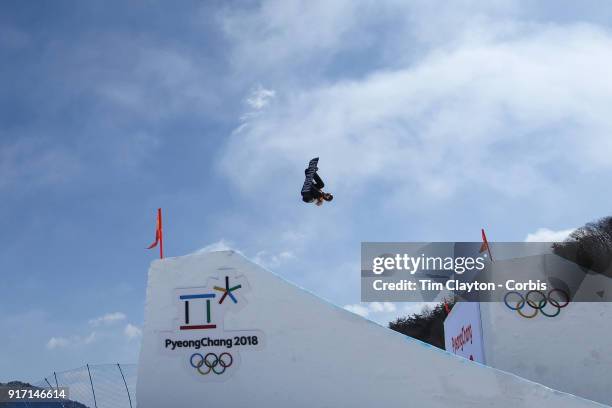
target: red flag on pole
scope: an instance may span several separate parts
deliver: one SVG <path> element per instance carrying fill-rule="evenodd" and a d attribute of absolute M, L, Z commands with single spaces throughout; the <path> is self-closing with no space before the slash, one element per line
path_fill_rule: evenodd
<path fill-rule="evenodd" d="M 147 249 L 151 249 L 155 247 L 159 244 L 160 255 L 160 259 L 163 259 L 163 240 L 162 217 L 162 211 L 160 207 L 157 212 L 157 216 L 156 233 L 155 242 L 148 247 L 147 248 Z"/>
<path fill-rule="evenodd" d="M 488 253 L 490 259 L 493 263 L 493 259 L 490 248 L 484 229 L 481 229 L 482 239 L 483 243 L 482 244 L 479 252 L 481 253 L 485 251 L 485 249 Z"/>
<path fill-rule="evenodd" d="M 446 298 L 444 298 L 444 306 L 446 314 L 447 316 L 450 313 L 450 309 L 446 300 Z"/>

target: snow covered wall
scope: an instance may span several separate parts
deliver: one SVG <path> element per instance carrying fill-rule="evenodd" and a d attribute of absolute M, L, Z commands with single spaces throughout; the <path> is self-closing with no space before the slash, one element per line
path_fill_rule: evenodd
<path fill-rule="evenodd" d="M 177 407 L 369 407 L 383 406 L 387 408 L 413 406 L 426 407 L 592 407 L 600 405 L 455 356 L 394 332 L 326 302 L 252 263 L 232 250 L 196 254 L 153 262 L 149 272 L 143 341 L 140 355 L 137 394 L 138 408 Z"/>
<path fill-rule="evenodd" d="M 523 318 L 516 313 L 511 311 L 502 303 L 482 303 L 481 307 L 484 342 L 488 365 L 507 371 L 547 386 L 607 404 L 612 404 L 612 338 L 611 334 L 612 310 L 610 303 L 570 303 L 556 318 L 550 318 L 540 315 L 530 319 Z"/>
<path fill-rule="evenodd" d="M 590 271 L 586 274 L 575 265 L 553 254 L 545 254 L 507 260 L 497 260 L 490 273 L 512 275 L 525 282 L 528 277 L 548 282 L 547 272 L 566 271 L 580 277 L 580 282 L 569 291 L 579 299 L 591 299 L 600 298 L 601 302 L 571 302 L 559 310 L 549 304 L 543 309 L 552 317 L 548 317 L 527 304 L 523 304 L 522 315 L 510 309 L 502 302 L 484 302 L 480 304 L 486 361 L 491 366 L 562 391 L 567 392 L 610 405 L 612 400 L 612 310 L 612 279 Z M 571 264 L 575 271 L 563 265 Z M 531 301 L 541 299 L 534 295 Z"/>
<path fill-rule="evenodd" d="M 524 318 L 515 311 L 510 310 L 502 303 L 481 303 L 481 307 L 483 334 L 487 364 L 553 388 L 557 389 L 610 405 L 612 404 L 612 304 L 608 302 L 575 303 L 571 302 L 554 317 L 547 317 L 539 313 L 534 318 Z M 612 289 L 609 278 L 592 276 L 586 278 L 580 290 L 604 289 L 606 296 L 610 296 Z M 533 309 L 526 306 L 523 314 L 529 316 L 533 313 Z"/>

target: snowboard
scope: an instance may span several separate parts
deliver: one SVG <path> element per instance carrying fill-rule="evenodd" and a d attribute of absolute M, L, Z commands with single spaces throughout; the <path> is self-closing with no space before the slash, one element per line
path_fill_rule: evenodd
<path fill-rule="evenodd" d="M 318 165 L 319 158 L 317 157 L 310 160 L 308 167 L 305 172 L 305 179 L 303 187 L 301 191 L 302 194 L 310 192 L 312 187 L 313 179 L 314 174 L 316 173 L 318 169 L 317 165 Z"/>

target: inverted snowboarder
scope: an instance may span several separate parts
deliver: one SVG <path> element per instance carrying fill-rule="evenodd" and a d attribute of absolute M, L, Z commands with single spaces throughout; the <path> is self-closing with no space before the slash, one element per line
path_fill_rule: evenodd
<path fill-rule="evenodd" d="M 305 169 L 305 181 L 301 193 L 303 201 L 307 203 L 314 203 L 318 206 L 322 205 L 324 201 L 333 201 L 333 195 L 322 191 L 324 183 L 318 174 L 318 167 L 317 167 L 319 158 L 318 157 L 311 160 L 307 169 Z"/>

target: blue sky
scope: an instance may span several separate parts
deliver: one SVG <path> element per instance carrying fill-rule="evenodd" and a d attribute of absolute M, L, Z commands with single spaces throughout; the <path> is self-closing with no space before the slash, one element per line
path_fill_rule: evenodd
<path fill-rule="evenodd" d="M 474 241 L 484 226 L 491 240 L 546 239 L 609 213 L 607 181 L 612 165 L 612 115 L 608 114 L 612 101 L 612 6 L 599 2 L 433 1 L 276 1 L 254 2 L 84 2 L 3 2 L 0 6 L 0 269 L 0 380 L 35 378 L 88 363 L 137 362 L 147 266 L 156 253 L 142 249 L 153 240 L 155 208 L 164 207 L 166 255 L 180 256 L 207 246 L 231 246 L 272 270 L 322 296 L 380 322 L 415 309 L 410 305 L 359 305 L 359 250 L 361 241 Z M 305 165 L 312 156 L 320 156 L 320 172 L 336 199 L 319 209 L 302 203 L 299 194 Z"/>

